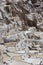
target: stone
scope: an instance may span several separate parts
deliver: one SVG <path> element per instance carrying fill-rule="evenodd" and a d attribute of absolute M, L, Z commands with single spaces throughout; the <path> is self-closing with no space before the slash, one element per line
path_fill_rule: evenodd
<path fill-rule="evenodd" d="M 9 47 L 8 46 L 7 51 L 11 52 L 15 52 L 15 47 Z"/>
<path fill-rule="evenodd" d="M 22 60 L 22 56 L 15 56 L 14 55 L 13 60 L 17 61 L 21 61 Z"/>
<path fill-rule="evenodd" d="M 18 39 L 17 35 L 10 35 L 4 38 L 4 42 L 16 42 Z"/>
<path fill-rule="evenodd" d="M 0 39 L 0 43 L 4 43 L 3 39 L 1 37 Z"/>
<path fill-rule="evenodd" d="M 38 65 L 36 64 L 40 65 L 40 64 L 42 60 L 43 59 L 37 59 L 31 58 L 27 59 L 29 58 L 25 58 L 25 60 L 21 60 L 28 63 L 32 63 L 34 65 Z"/>
<path fill-rule="evenodd" d="M 7 51 L 8 56 L 13 57 L 11 58 L 15 57 L 19 56 L 18 57 L 20 56 L 23 57 L 21 56 L 25 54 L 16 53 L 8 52 Z"/>
<path fill-rule="evenodd" d="M 19 64 L 24 65 L 32 65 L 27 63 L 22 62 L 18 62 L 14 61 L 14 62 L 8 64 L 10 65 L 14 64 L 13 65 L 17 64 L 15 65 L 21 65 Z"/>
<path fill-rule="evenodd" d="M 4 52 L 6 52 L 7 48 L 6 46 L 2 45 L 0 45 L 0 50 Z"/>
<path fill-rule="evenodd" d="M 21 54 L 25 54 L 25 51 L 17 51 L 14 53 Z"/>
<path fill-rule="evenodd" d="M 2 51 L 0 49 L 0 63 L 2 63 L 3 62 Z"/>
<path fill-rule="evenodd" d="M 37 25 L 39 29 L 39 30 L 43 31 L 43 20 L 42 22 L 37 24 Z"/>
<path fill-rule="evenodd" d="M 43 32 L 35 32 L 34 34 L 35 36 L 40 38 L 43 39 Z"/>
<path fill-rule="evenodd" d="M 9 42 L 4 44 L 6 45 L 4 46 L 11 47 L 15 47 L 16 46 L 16 42 Z"/>
<path fill-rule="evenodd" d="M 43 59 L 43 53 L 38 53 L 38 57 Z"/>
<path fill-rule="evenodd" d="M 0 14 L 0 19 L 4 19 L 2 17 L 1 11 Z"/>
<path fill-rule="evenodd" d="M 8 61 L 10 57 L 6 54 L 4 54 L 2 55 L 3 59 L 3 63 L 4 62 Z"/>

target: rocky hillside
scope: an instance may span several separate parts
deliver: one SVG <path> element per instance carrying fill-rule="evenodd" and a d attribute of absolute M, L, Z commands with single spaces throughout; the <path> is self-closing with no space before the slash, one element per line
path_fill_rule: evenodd
<path fill-rule="evenodd" d="M 24 65 L 43 65 L 43 0 L 0 0 L 0 65 L 21 65 L 19 64 Z"/>

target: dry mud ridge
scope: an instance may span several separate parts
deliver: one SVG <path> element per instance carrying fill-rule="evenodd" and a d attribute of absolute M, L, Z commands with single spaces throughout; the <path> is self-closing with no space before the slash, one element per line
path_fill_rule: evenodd
<path fill-rule="evenodd" d="M 43 0 L 0 0 L 0 65 L 43 65 Z"/>

